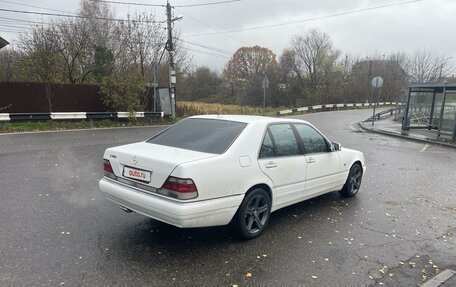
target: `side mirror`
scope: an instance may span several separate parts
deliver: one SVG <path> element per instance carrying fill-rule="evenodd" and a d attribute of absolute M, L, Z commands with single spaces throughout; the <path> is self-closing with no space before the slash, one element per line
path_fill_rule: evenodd
<path fill-rule="evenodd" d="M 331 144 L 331 150 L 334 151 L 340 151 L 341 149 L 341 145 L 339 143 L 333 142 Z"/>

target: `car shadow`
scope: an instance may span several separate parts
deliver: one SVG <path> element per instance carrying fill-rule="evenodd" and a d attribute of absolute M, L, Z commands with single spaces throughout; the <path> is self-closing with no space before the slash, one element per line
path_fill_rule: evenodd
<path fill-rule="evenodd" d="M 344 208 L 349 201 L 351 206 L 356 205 L 356 198 L 346 199 L 341 199 L 338 192 L 326 194 L 279 210 L 271 215 L 269 225 L 261 236 L 252 240 L 243 240 L 237 236 L 231 226 L 182 229 L 150 219 L 139 220 L 136 224 L 124 225 L 116 231 L 117 235 L 109 240 L 110 247 L 123 261 L 132 258 L 147 265 L 152 259 L 156 263 L 162 262 L 166 265 L 162 259 L 174 261 L 183 260 L 197 256 L 200 262 L 206 256 L 221 256 L 225 253 L 238 256 L 256 249 L 260 252 L 270 247 L 270 242 L 285 242 L 297 239 L 295 234 L 302 234 L 311 225 L 315 234 L 324 234 L 325 226 L 311 221 L 317 218 L 333 218 L 337 216 L 339 208 Z"/>

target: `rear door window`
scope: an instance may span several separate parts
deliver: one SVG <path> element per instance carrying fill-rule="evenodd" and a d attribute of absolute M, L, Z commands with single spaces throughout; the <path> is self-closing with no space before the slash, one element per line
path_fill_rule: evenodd
<path fill-rule="evenodd" d="M 195 151 L 216 154 L 221 154 L 225 152 L 247 125 L 246 123 L 222 120 L 210 119 L 200 119 L 194 118 L 192 119 L 185 119 L 172 126 L 166 130 L 147 141 L 150 143 Z"/>
<path fill-rule="evenodd" d="M 300 154 L 299 149 L 298 143 L 292 128 L 290 124 L 276 124 L 268 126 L 273 140 L 275 144 L 275 148 L 276 156 L 287 156 L 298 155 Z"/>
<path fill-rule="evenodd" d="M 269 133 L 269 131 L 267 131 L 264 138 L 260 151 L 260 155 L 258 156 L 261 158 L 273 157 L 275 156 L 275 152 L 273 143 Z"/>

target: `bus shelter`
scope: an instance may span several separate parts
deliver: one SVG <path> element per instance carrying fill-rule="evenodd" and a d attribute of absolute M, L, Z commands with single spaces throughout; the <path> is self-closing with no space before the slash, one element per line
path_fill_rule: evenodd
<path fill-rule="evenodd" d="M 414 84 L 409 87 L 407 101 L 402 124 L 402 130 L 405 131 L 412 129 L 425 129 L 437 131 L 437 140 L 447 140 L 456 141 L 456 83 L 451 84 Z"/>

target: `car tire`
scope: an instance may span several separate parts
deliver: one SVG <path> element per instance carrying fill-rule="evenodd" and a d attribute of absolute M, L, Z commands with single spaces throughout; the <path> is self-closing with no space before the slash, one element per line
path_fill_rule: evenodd
<path fill-rule="evenodd" d="M 363 171 L 361 165 L 357 163 L 355 163 L 350 169 L 347 179 L 343 187 L 339 192 L 340 192 L 341 196 L 346 197 L 355 197 L 358 192 L 361 186 Z"/>
<path fill-rule="evenodd" d="M 268 194 L 265 190 L 259 188 L 253 190 L 246 195 L 235 216 L 233 222 L 234 227 L 242 238 L 247 239 L 252 239 L 260 235 L 268 224 L 270 216 L 271 206 L 271 200 Z"/>

